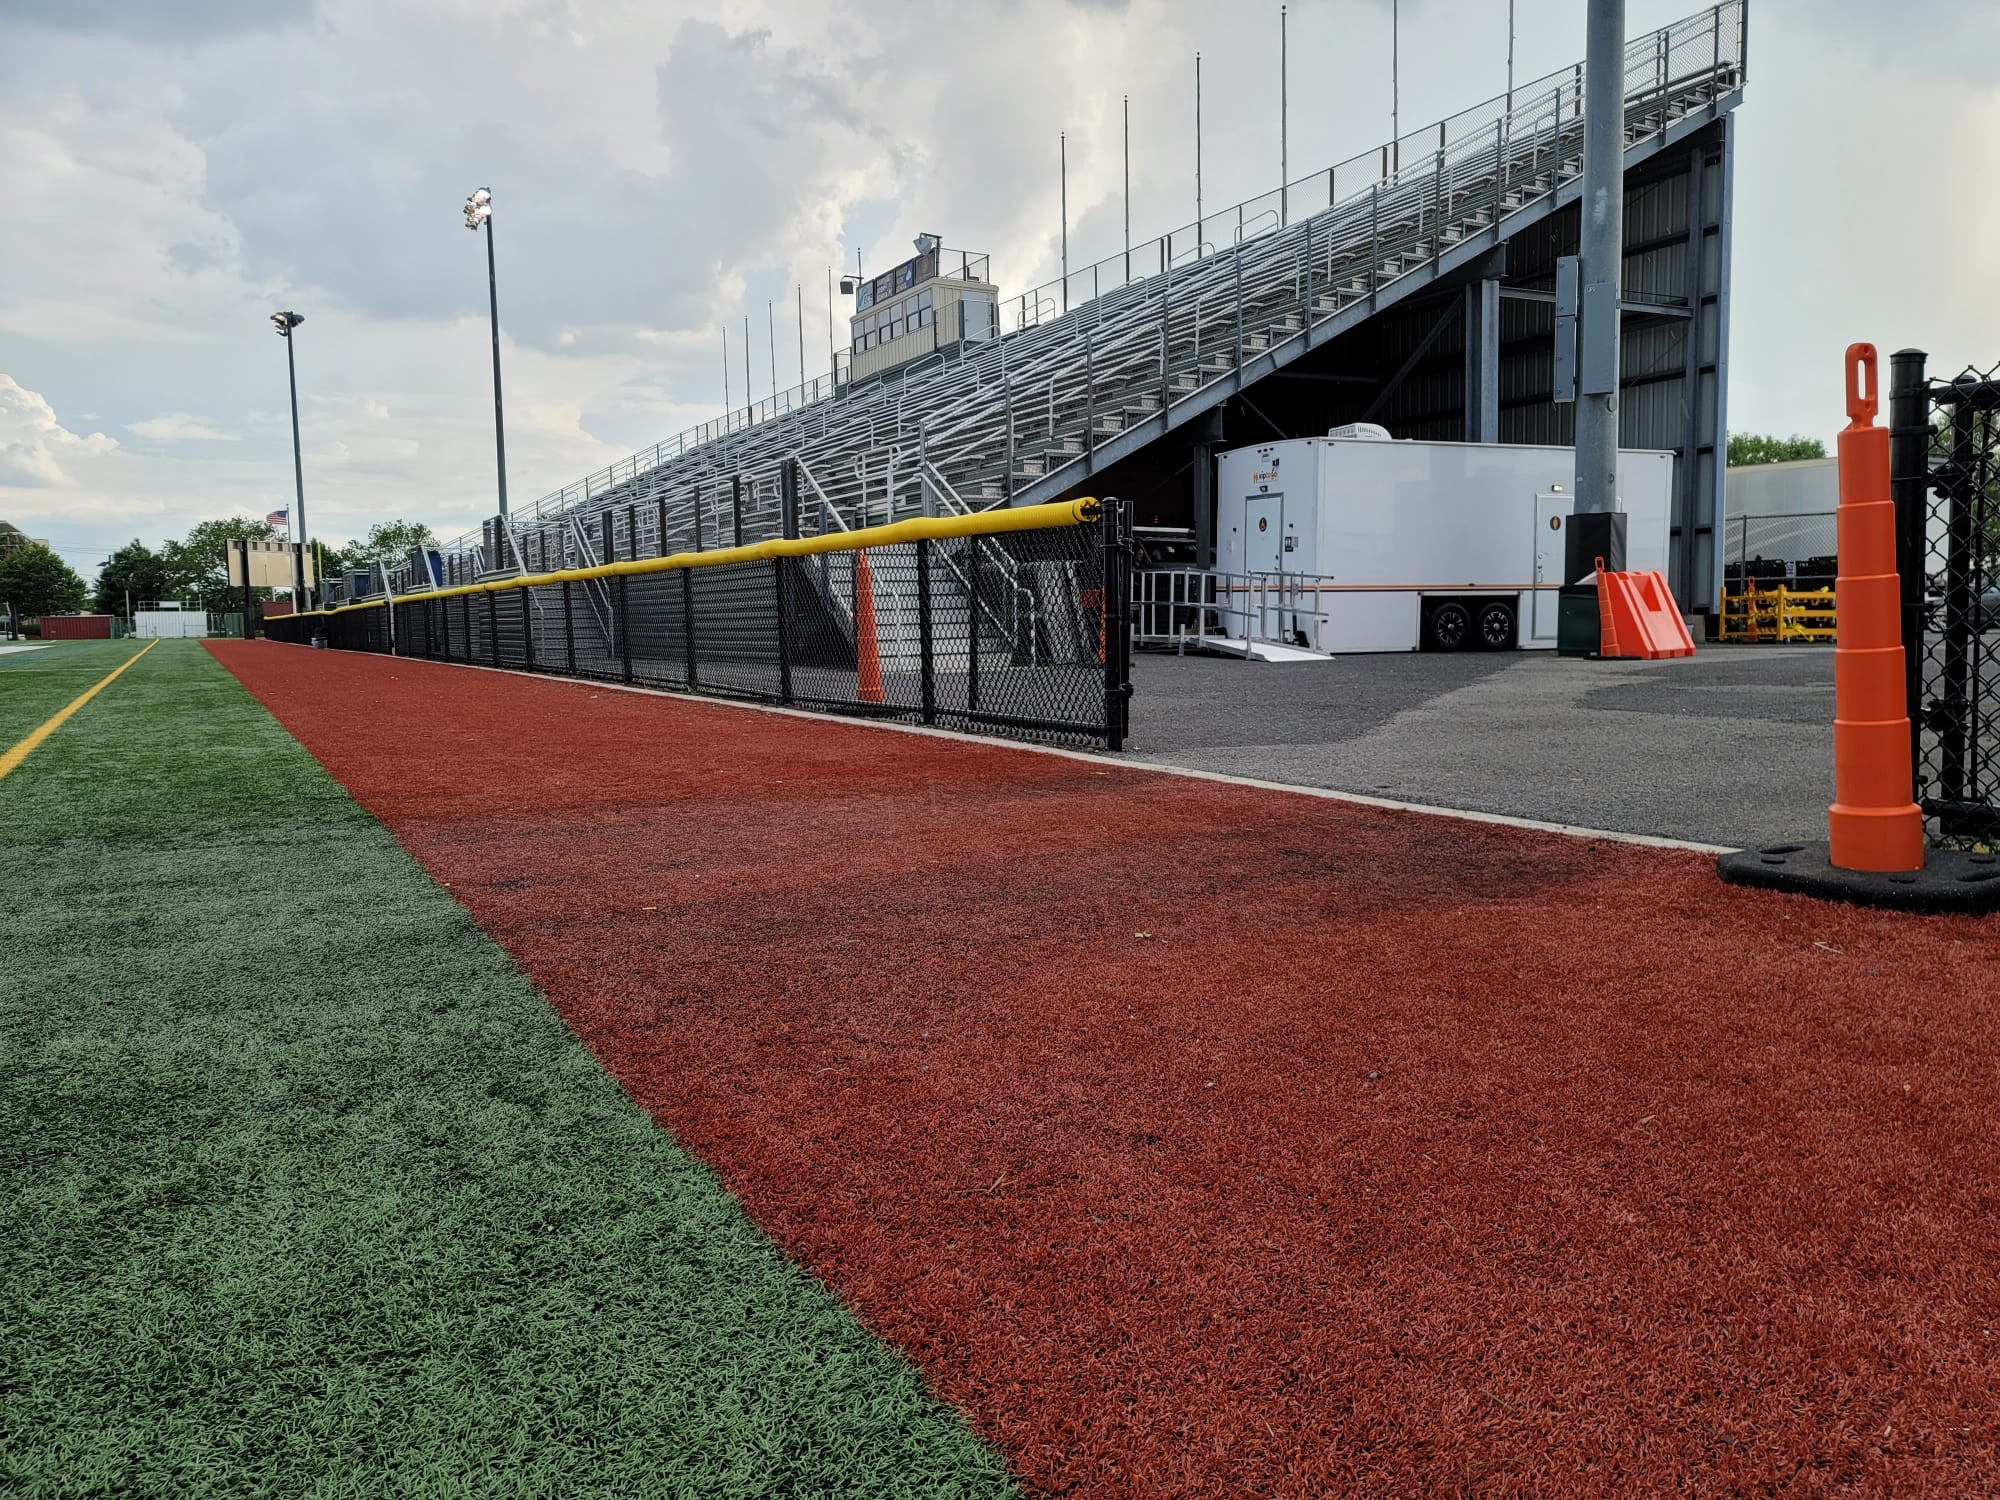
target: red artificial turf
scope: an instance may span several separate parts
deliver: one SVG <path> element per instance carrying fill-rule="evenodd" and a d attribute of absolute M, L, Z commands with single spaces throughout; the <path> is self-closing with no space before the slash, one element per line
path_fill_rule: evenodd
<path fill-rule="evenodd" d="M 1039 1492 L 1098 1495 L 2000 1493 L 2000 1235 L 1997 1231 L 1996 925 L 1876 914 L 1720 886 L 1705 858 L 1392 813 L 989 747 L 449 667 L 232 642 L 211 648 L 519 961 L 633 1096 L 719 1172 L 761 1226 L 922 1367 Z"/>

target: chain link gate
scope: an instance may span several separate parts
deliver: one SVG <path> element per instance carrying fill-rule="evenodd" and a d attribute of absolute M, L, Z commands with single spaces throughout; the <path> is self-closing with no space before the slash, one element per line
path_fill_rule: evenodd
<path fill-rule="evenodd" d="M 1936 848 L 1991 849 L 2000 843 L 2000 697 L 2000 406 L 2000 366 L 1984 372 L 1972 367 L 1948 381 L 1928 378 L 1922 351 L 1904 350 L 1892 357 L 1890 395 L 1892 489 L 1895 502 L 1915 800 L 1925 814 L 1928 839 Z"/>

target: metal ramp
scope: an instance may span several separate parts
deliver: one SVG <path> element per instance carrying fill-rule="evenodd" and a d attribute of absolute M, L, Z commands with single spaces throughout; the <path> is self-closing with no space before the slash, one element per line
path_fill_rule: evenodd
<path fill-rule="evenodd" d="M 510 518 L 530 566 L 573 525 L 600 536 L 608 515 L 613 556 L 623 559 L 778 535 L 785 464 L 799 462 L 798 511 L 805 534 L 897 519 L 948 503 L 976 508 L 1058 499 L 1097 473 L 1575 201 L 1582 171 L 1581 63 L 1360 157 L 1292 183 L 1002 304 L 1004 336 L 930 357 L 871 384 L 832 387 L 824 378 L 688 432 L 541 499 Z M 1729 0 L 1631 42 L 1625 60 L 1627 170 L 1705 128 L 1739 103 L 1744 79 L 1746 0 Z M 478 552 L 477 533 L 450 544 L 446 552 Z"/>

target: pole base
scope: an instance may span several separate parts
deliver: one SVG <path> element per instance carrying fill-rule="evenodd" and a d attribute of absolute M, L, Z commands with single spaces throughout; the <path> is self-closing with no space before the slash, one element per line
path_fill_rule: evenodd
<path fill-rule="evenodd" d="M 2000 855 L 1934 850 L 1927 853 L 1923 869 L 1905 873 L 1878 873 L 1843 869 L 1831 865 L 1828 845 L 1823 842 L 1778 844 L 1726 854 L 1717 859 L 1718 875 L 1726 883 L 1790 892 L 1859 905 L 1910 912 L 1982 914 L 2000 910 Z"/>
<path fill-rule="evenodd" d="M 1557 655 L 1567 657 L 1595 657 L 1600 654 L 1602 642 L 1601 609 L 1595 585 L 1585 589 L 1562 588 L 1557 601 Z"/>

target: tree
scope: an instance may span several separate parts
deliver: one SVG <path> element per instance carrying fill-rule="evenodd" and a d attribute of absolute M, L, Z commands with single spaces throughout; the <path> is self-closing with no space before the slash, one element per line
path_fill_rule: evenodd
<path fill-rule="evenodd" d="M 132 605 L 161 600 L 167 596 L 167 572 L 163 558 L 135 539 L 109 557 L 101 568 L 96 585 L 93 607 L 100 613 L 125 615 L 128 599 Z"/>
<path fill-rule="evenodd" d="M 420 523 L 404 521 L 392 521 L 374 524 L 365 539 L 352 541 L 338 553 L 344 567 L 361 568 L 380 562 L 394 567 L 405 563 L 413 549 L 437 547 L 437 539 L 429 527 Z"/>
<path fill-rule="evenodd" d="M 1744 433 L 1730 435 L 1727 450 L 1727 464 L 1730 468 L 1824 458 L 1828 455 L 1821 440 L 1797 435 L 1787 438 L 1765 435 Z"/>
<path fill-rule="evenodd" d="M 49 548 L 37 543 L 10 549 L 0 555 L 0 602 L 11 603 L 22 617 L 34 617 L 81 611 L 87 593 L 83 579 Z"/>
<path fill-rule="evenodd" d="M 261 519 L 234 517 L 199 523 L 183 539 L 166 541 L 158 555 L 165 574 L 162 596 L 194 604 L 215 613 L 241 606 L 241 590 L 228 584 L 226 549 L 228 540 L 239 538 L 266 540 L 275 535 L 272 527 Z M 260 597 L 266 597 L 269 591 L 258 591 Z"/>

